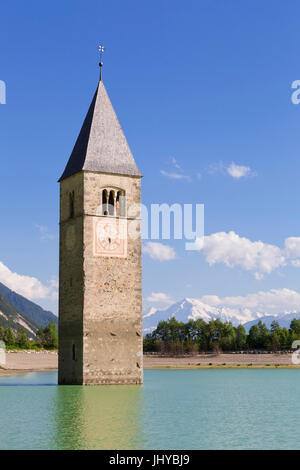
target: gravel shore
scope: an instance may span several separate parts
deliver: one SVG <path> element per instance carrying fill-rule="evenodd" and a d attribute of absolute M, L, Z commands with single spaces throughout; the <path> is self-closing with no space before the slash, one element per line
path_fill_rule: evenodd
<path fill-rule="evenodd" d="M 153 355 L 144 355 L 144 369 L 150 369 L 173 368 L 256 368 L 300 368 L 300 366 L 292 364 L 292 354 L 288 353 L 284 354 L 279 353 L 261 354 L 239 354 L 220 354 L 216 355 L 212 354 L 200 354 L 195 356 L 175 357 L 161 357 Z"/>
<path fill-rule="evenodd" d="M 200 354 L 195 356 L 175 357 L 164 357 L 153 355 L 144 355 L 144 369 L 162 369 L 177 368 L 190 369 L 194 368 L 198 369 L 217 368 L 300 368 L 300 365 L 296 365 L 292 363 L 292 354 L 271 353 L 269 354 L 221 354 L 217 355 L 209 354 Z M 57 370 L 57 351 L 8 351 L 6 354 L 6 361 L 5 365 L 0 366 L 0 376 L 20 374 L 25 372 L 34 371 L 38 371 Z"/>

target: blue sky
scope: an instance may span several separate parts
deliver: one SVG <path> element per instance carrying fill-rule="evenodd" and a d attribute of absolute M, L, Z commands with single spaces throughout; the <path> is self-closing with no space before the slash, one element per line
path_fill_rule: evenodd
<path fill-rule="evenodd" d="M 224 232 L 223 236 L 208 238 L 207 251 L 186 253 L 183 241 L 160 241 L 173 249 L 177 256 L 168 260 L 153 259 L 145 252 L 143 274 L 146 305 L 162 306 L 185 297 L 219 296 L 238 296 L 284 289 L 299 293 L 298 240 L 300 235 L 299 154 L 300 107 L 291 103 L 292 81 L 300 79 L 299 42 L 299 2 L 240 0 L 137 1 L 53 0 L 24 2 L 20 1 L 2 2 L 0 38 L 1 56 L 0 79 L 7 84 L 7 104 L 0 105 L 1 203 L 0 260 L 0 281 L 9 278 L 10 285 L 21 292 L 25 284 L 35 301 L 56 311 L 55 286 L 58 274 L 58 179 L 70 154 L 96 86 L 98 77 L 98 44 L 105 44 L 103 79 L 138 165 L 143 173 L 143 203 L 205 203 L 205 233 L 207 237 Z M 231 164 L 250 169 L 238 178 L 230 175 Z M 165 301 L 157 302 L 152 293 L 165 294 Z M 295 237 L 294 242 L 283 251 L 285 239 Z M 265 244 L 260 248 L 252 244 L 260 240 Z M 237 237 L 225 235 L 234 231 Z"/>

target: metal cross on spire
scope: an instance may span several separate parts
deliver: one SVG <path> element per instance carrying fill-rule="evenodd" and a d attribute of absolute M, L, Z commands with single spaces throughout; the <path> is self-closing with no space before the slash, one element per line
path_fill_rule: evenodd
<path fill-rule="evenodd" d="M 104 46 L 100 45 L 99 44 L 100 60 L 99 64 L 100 68 L 100 82 L 102 79 L 102 68 L 103 64 L 102 59 L 102 53 L 103 53 L 105 49 L 104 50 Z"/>

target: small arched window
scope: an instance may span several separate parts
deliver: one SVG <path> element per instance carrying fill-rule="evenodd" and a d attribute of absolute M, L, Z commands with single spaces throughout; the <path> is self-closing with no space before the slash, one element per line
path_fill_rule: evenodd
<path fill-rule="evenodd" d="M 109 194 L 109 199 L 108 212 L 111 216 L 115 215 L 115 193 L 112 189 Z"/>
<path fill-rule="evenodd" d="M 125 191 L 121 191 L 123 190 L 117 192 L 117 215 L 121 217 L 125 217 L 126 215 L 126 204 Z"/>
<path fill-rule="evenodd" d="M 107 208 L 108 200 L 108 194 L 106 189 L 105 188 L 102 192 L 102 214 L 104 215 L 108 215 L 108 206 Z"/>
<path fill-rule="evenodd" d="M 123 190 L 113 189 L 107 188 L 102 190 L 102 215 L 117 216 L 124 217 L 126 214 L 125 191 Z"/>

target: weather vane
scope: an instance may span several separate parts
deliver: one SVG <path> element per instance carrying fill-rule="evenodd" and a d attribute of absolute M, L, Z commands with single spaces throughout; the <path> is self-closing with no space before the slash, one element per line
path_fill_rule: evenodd
<path fill-rule="evenodd" d="M 104 46 L 100 45 L 99 44 L 100 60 L 99 64 L 100 68 L 100 82 L 102 79 L 102 68 L 103 64 L 102 59 L 102 54 L 104 51 Z"/>

